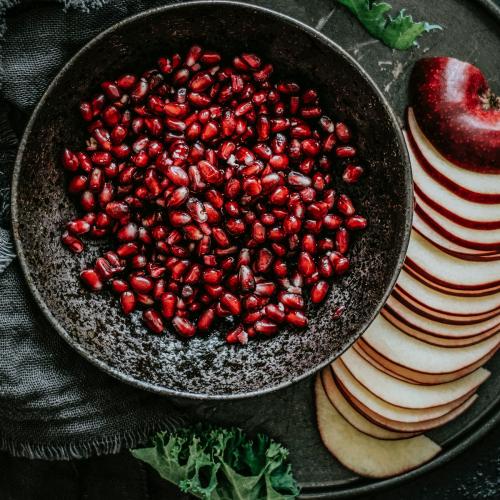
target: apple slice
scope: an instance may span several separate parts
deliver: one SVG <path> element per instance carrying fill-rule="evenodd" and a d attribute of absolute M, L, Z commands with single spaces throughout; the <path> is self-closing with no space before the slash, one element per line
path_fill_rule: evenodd
<path fill-rule="evenodd" d="M 462 297 L 483 297 L 498 293 L 500 290 L 499 286 L 482 289 L 458 289 L 445 286 L 435 282 L 434 280 L 422 275 L 413 268 L 409 266 L 406 260 L 402 267 L 413 277 L 425 285 L 443 293 L 453 296 Z M 466 261 L 464 261 L 464 265 L 466 265 Z"/>
<path fill-rule="evenodd" d="M 386 357 L 374 349 L 360 338 L 359 343 L 360 348 L 364 350 L 371 358 L 376 360 L 380 364 L 386 367 L 392 373 L 396 373 L 400 375 L 411 382 L 423 385 L 437 385 L 452 382 L 465 376 L 484 365 L 495 354 L 496 350 L 490 352 L 470 365 L 454 372 L 448 373 L 428 373 L 414 370 L 401 365 Z M 450 350 L 457 350 L 461 348 L 456 349 L 444 348 Z"/>
<path fill-rule="evenodd" d="M 441 232 L 436 231 L 433 226 L 425 221 L 430 219 L 423 211 L 421 207 L 415 205 L 412 225 L 414 230 L 436 246 L 441 250 L 462 259 L 467 260 L 489 261 L 494 260 L 500 260 L 500 253 L 493 251 L 478 250 L 465 247 L 457 243 L 459 239 L 452 237 L 456 241 L 452 241 L 444 236 L 441 227 Z"/>
<path fill-rule="evenodd" d="M 491 336 L 500 330 L 500 317 L 496 315 L 483 321 L 471 324 L 459 325 L 442 322 L 438 321 L 434 321 L 411 308 L 397 297 L 395 292 L 388 299 L 385 306 L 392 314 L 397 316 L 400 320 L 413 328 L 434 336 L 451 338 L 474 337 L 488 332 Z M 378 329 L 381 326 L 377 325 Z"/>
<path fill-rule="evenodd" d="M 452 163 L 439 153 L 425 136 L 416 121 L 413 109 L 409 107 L 407 111 L 408 131 L 407 143 L 408 147 L 424 169 L 431 176 L 444 187 L 452 191 L 459 196 L 465 199 L 479 203 L 500 203 L 500 183 L 497 174 L 476 173 L 463 168 Z"/>
<path fill-rule="evenodd" d="M 375 424 L 387 430 L 395 432 L 422 433 L 439 427 L 451 421 L 456 418 L 472 405 L 477 398 L 477 394 L 468 397 L 459 405 L 448 413 L 436 418 L 414 423 L 400 422 L 395 420 L 391 420 L 379 415 L 372 411 L 361 402 L 356 400 L 349 392 L 344 390 L 343 386 L 339 383 L 345 397 L 356 409 L 360 413 Z"/>
<path fill-rule="evenodd" d="M 483 251 L 484 252 L 493 252 L 498 253 L 500 249 L 500 230 L 496 229 L 495 230 L 473 229 L 458 224 L 448 219 L 435 210 L 420 197 L 416 188 L 415 193 L 415 203 L 416 201 L 415 211 L 422 219 L 444 237 L 455 243 L 464 247 Z"/>
<path fill-rule="evenodd" d="M 352 347 L 360 356 L 373 366 L 379 370 L 395 378 L 414 384 L 418 384 L 418 382 L 413 381 L 404 377 L 403 376 L 393 372 L 369 356 L 361 347 L 359 342 L 356 342 Z M 427 385 L 426 383 L 422 385 Z"/>
<path fill-rule="evenodd" d="M 410 79 L 410 96 L 417 122 L 425 134 L 441 154 L 456 165 L 482 172 L 499 173 L 500 157 L 500 99 L 492 93 L 484 76 L 479 69 L 471 64 L 449 57 L 431 57 L 421 59 L 415 63 Z"/>
<path fill-rule="evenodd" d="M 393 405 L 406 408 L 421 409 L 446 405 L 470 393 L 487 378 L 488 373 L 481 369 L 457 380 L 443 384 L 426 386 L 408 383 L 394 378 L 378 370 L 367 362 L 353 350 L 348 350 L 340 358 L 354 378 L 367 389 L 380 398 Z M 336 364 L 333 369 L 337 375 Z"/>
<path fill-rule="evenodd" d="M 454 347 L 461 347 L 475 344 L 490 337 L 499 331 L 499 329 L 491 330 L 481 334 L 470 337 L 442 337 L 423 332 L 408 325 L 394 312 L 387 308 L 383 308 L 381 311 L 381 315 L 394 326 L 410 336 L 432 345 L 451 348 Z"/>
<path fill-rule="evenodd" d="M 336 381 L 339 387 L 351 402 L 351 396 L 362 403 L 373 412 L 385 419 L 408 423 L 419 423 L 438 418 L 448 413 L 460 405 L 476 391 L 476 387 L 472 387 L 471 390 L 454 400 L 443 405 L 427 408 L 406 408 L 394 405 L 375 395 L 360 383 L 352 374 L 341 360 L 336 360 L 331 366 Z M 399 382 L 400 380 L 387 373 L 383 372 L 386 376 Z M 371 361 L 365 360 L 362 356 L 358 355 L 366 363 L 372 366 Z M 403 384 L 419 387 L 414 384 L 409 384 L 401 380 Z M 425 388 L 430 386 L 421 386 Z"/>
<path fill-rule="evenodd" d="M 462 290 L 473 290 L 480 291 L 500 289 L 500 261 L 486 262 L 476 262 L 471 261 L 464 265 L 464 261 L 439 250 L 416 232 L 412 231 L 407 253 L 406 262 L 415 272 L 431 281 L 444 287 Z"/>
<path fill-rule="evenodd" d="M 389 441 L 377 439 L 361 432 L 347 422 L 329 401 L 318 376 L 315 383 L 316 414 L 318 428 L 323 444 L 337 460 L 352 471 L 362 476 L 374 478 L 384 478 L 394 476 L 416 468 L 429 461 L 441 451 L 440 447 L 426 436 L 417 436 L 409 439 Z"/>
<path fill-rule="evenodd" d="M 321 379 L 325 393 L 326 393 L 330 402 L 345 419 L 354 427 L 358 430 L 368 435 L 378 439 L 390 440 L 399 439 L 406 439 L 415 435 L 415 432 L 397 432 L 391 431 L 374 424 L 360 413 L 351 405 L 338 388 L 333 377 L 330 367 L 328 366 L 321 371 Z"/>
<path fill-rule="evenodd" d="M 415 190 L 428 203 L 435 209 L 451 220 L 468 227 L 480 229 L 498 229 L 500 226 L 500 212 L 498 204 L 488 204 L 471 202 L 460 197 L 445 188 L 436 182 L 422 167 L 410 149 L 409 154 L 411 164 Z"/>
<path fill-rule="evenodd" d="M 380 355 L 404 369 L 429 374 L 450 374 L 451 380 L 470 372 L 469 368 L 490 353 L 496 351 L 500 345 L 500 335 L 496 335 L 479 343 L 466 347 L 452 349 L 430 345 L 404 333 L 379 315 L 370 326 L 363 335 L 362 340 Z M 406 377 L 412 379 L 411 375 L 390 368 L 398 373 L 402 373 Z"/>
<path fill-rule="evenodd" d="M 404 269 L 402 269 L 395 288 L 402 293 L 405 297 L 409 297 L 417 304 L 419 309 L 433 311 L 436 313 L 465 318 L 477 317 L 479 318 L 485 315 L 494 315 L 500 313 L 500 293 L 483 297 L 451 297 L 444 293 L 439 292 L 423 284 L 412 276 Z"/>

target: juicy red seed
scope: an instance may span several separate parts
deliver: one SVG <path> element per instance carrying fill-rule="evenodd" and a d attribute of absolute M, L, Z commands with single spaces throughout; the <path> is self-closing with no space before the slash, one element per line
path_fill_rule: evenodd
<path fill-rule="evenodd" d="M 347 195 L 343 194 L 341 194 L 337 200 L 336 206 L 337 206 L 338 211 L 342 214 L 347 216 L 351 216 L 355 214 L 355 209 L 353 204 L 351 200 Z"/>
<path fill-rule="evenodd" d="M 129 214 L 130 209 L 127 203 L 119 201 L 112 201 L 107 204 L 105 208 L 106 213 L 111 217 L 115 219 L 120 219 Z"/>
<path fill-rule="evenodd" d="M 309 253 L 303 251 L 299 253 L 298 262 L 298 269 L 303 276 L 309 276 L 313 274 L 316 270 L 316 266 L 313 259 Z"/>
<path fill-rule="evenodd" d="M 81 235 L 89 232 L 91 227 L 91 225 L 86 221 L 82 219 L 75 219 L 77 220 L 70 221 L 66 226 L 69 232 L 74 235 Z"/>
<path fill-rule="evenodd" d="M 350 146 L 340 146 L 335 149 L 335 155 L 340 158 L 349 158 L 354 157 L 357 153 L 356 149 L 354 147 Z"/>
<path fill-rule="evenodd" d="M 323 220 L 323 224 L 326 229 L 331 230 L 335 230 L 339 228 L 343 221 L 341 217 L 337 215 L 333 214 L 328 214 L 324 216 Z"/>
<path fill-rule="evenodd" d="M 282 304 L 286 307 L 294 309 L 304 309 L 304 301 L 301 295 L 292 293 L 285 293 L 281 292 L 279 295 L 279 299 Z"/>
<path fill-rule="evenodd" d="M 335 133 L 338 139 L 342 142 L 349 142 L 351 139 L 351 133 L 349 128 L 342 122 L 339 122 L 335 124 Z"/>
<path fill-rule="evenodd" d="M 153 281 L 149 278 L 145 276 L 134 275 L 129 278 L 130 285 L 135 292 L 142 293 L 148 293 L 152 291 L 154 285 Z"/>
<path fill-rule="evenodd" d="M 67 246 L 69 250 L 76 254 L 83 252 L 84 248 L 84 244 L 80 239 L 73 235 L 68 233 L 70 232 L 66 231 L 62 234 L 61 239 L 62 243 Z"/>
<path fill-rule="evenodd" d="M 103 284 L 98 274 L 95 270 L 91 269 L 84 269 L 80 274 L 80 279 L 90 290 L 95 292 L 99 291 L 103 288 Z"/>
<path fill-rule="evenodd" d="M 238 276 L 239 281 L 241 290 L 245 292 L 252 292 L 255 288 L 256 285 L 254 275 L 250 267 L 246 265 L 241 265 Z"/>
<path fill-rule="evenodd" d="M 308 320 L 306 316 L 300 311 L 290 311 L 286 316 L 286 321 L 291 325 L 295 326 L 299 328 L 303 328 L 307 326 L 308 322 Z"/>
<path fill-rule="evenodd" d="M 268 304 L 265 308 L 265 313 L 268 318 L 272 321 L 276 323 L 282 323 L 285 319 L 285 309 L 281 303 L 277 305 L 275 304 Z"/>
<path fill-rule="evenodd" d="M 293 171 L 291 171 L 288 175 L 288 182 L 291 186 L 299 188 L 303 188 L 308 187 L 311 185 L 311 178 L 299 172 Z"/>
<path fill-rule="evenodd" d="M 230 293 L 226 292 L 221 295 L 220 300 L 222 306 L 229 310 L 231 314 L 238 315 L 241 313 L 241 303 L 239 299 L 234 295 Z"/>
<path fill-rule="evenodd" d="M 65 169 L 71 172 L 75 172 L 78 168 L 79 166 L 79 162 L 77 156 L 72 152 L 68 149 L 65 149 L 63 152 L 62 159 L 63 165 Z"/>
<path fill-rule="evenodd" d="M 345 224 L 346 228 L 350 230 L 354 230 L 365 229 L 367 226 L 367 221 L 365 217 L 358 215 L 354 215 L 345 220 Z"/>
<path fill-rule="evenodd" d="M 359 180 L 363 173 L 363 168 L 360 166 L 352 164 L 348 164 L 350 165 L 347 165 L 343 173 L 342 179 L 347 183 L 349 184 L 353 184 L 357 182 Z"/>
<path fill-rule="evenodd" d="M 338 259 L 335 265 L 335 273 L 338 275 L 342 275 L 346 273 L 350 266 L 350 262 L 348 258 L 346 257 L 340 257 L 342 258 Z"/>
<path fill-rule="evenodd" d="M 312 287 L 310 292 L 311 296 L 311 301 L 314 303 L 318 303 L 322 302 L 325 298 L 329 288 L 328 282 L 322 280 L 315 283 Z"/>
<path fill-rule="evenodd" d="M 199 331 L 205 332 L 209 330 L 214 321 L 215 317 L 215 311 L 213 307 L 210 307 L 201 313 L 197 323 L 197 327 Z"/>
<path fill-rule="evenodd" d="M 143 312 L 143 320 L 145 324 L 149 330 L 156 334 L 161 334 L 164 330 L 164 324 L 162 319 L 159 313 L 154 309 L 148 309 Z"/>
<path fill-rule="evenodd" d="M 175 314 L 177 305 L 177 297 L 171 292 L 166 292 L 161 295 L 160 299 L 161 311 L 163 317 L 167 319 L 173 318 Z"/>
<path fill-rule="evenodd" d="M 349 246 L 349 235 L 346 229 L 342 227 L 340 227 L 337 231 L 335 235 L 335 239 L 336 247 L 337 251 L 341 253 L 342 254 L 346 254 L 348 250 Z"/>
<path fill-rule="evenodd" d="M 135 310 L 137 301 L 134 293 L 130 291 L 125 291 L 121 293 L 120 298 L 120 303 L 123 313 L 127 315 L 134 311 Z"/>

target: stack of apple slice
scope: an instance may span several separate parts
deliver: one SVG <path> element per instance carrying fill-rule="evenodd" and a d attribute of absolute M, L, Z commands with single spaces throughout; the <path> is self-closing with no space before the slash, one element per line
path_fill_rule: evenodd
<path fill-rule="evenodd" d="M 324 444 L 340 462 L 361 475 L 380 478 L 395 475 L 419 466 L 433 457 L 441 450 L 437 444 L 421 434 L 451 421 L 470 407 L 477 398 L 476 390 L 490 375 L 482 366 L 496 353 L 500 345 L 500 160 L 500 103 L 490 92 L 482 75 L 477 68 L 452 58 L 431 58 L 419 61 L 414 69 L 411 80 L 413 107 L 408 109 L 406 138 L 414 177 L 415 207 L 412 233 L 405 263 L 395 288 L 380 314 L 357 343 L 318 376 L 315 387 L 318 425 Z"/>

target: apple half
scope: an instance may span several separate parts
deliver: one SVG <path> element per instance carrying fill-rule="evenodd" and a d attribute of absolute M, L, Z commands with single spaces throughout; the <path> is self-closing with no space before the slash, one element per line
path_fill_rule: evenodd
<path fill-rule="evenodd" d="M 441 251 L 416 232 L 412 230 L 406 258 L 406 265 L 413 269 L 416 273 L 432 283 L 448 288 L 464 291 L 489 292 L 493 293 L 500 290 L 500 261 L 487 262 L 477 261 L 472 261 L 464 265 L 464 261 Z"/>
<path fill-rule="evenodd" d="M 322 442 L 332 455 L 347 468 L 362 476 L 374 478 L 384 478 L 394 476 L 416 468 L 427 462 L 437 455 L 441 451 L 441 447 L 425 436 L 418 436 L 407 439 L 390 441 L 378 439 L 361 432 L 351 425 L 336 409 L 330 402 L 323 388 L 320 378 L 317 376 L 315 383 L 315 394 L 317 425 Z"/>
<path fill-rule="evenodd" d="M 321 371 L 321 382 L 330 402 L 345 419 L 359 431 L 378 439 L 388 440 L 403 439 L 415 436 L 415 432 L 396 432 L 388 430 L 375 424 L 366 418 L 354 408 L 348 400 L 344 396 L 337 386 L 329 365 Z"/>
<path fill-rule="evenodd" d="M 476 260 L 483 261 L 500 260 L 500 253 L 493 251 L 478 250 L 467 248 L 452 241 L 439 232 L 425 221 L 429 219 L 422 211 L 421 207 L 415 206 L 415 210 L 413 216 L 413 229 L 441 250 L 454 256 L 466 260 Z"/>
<path fill-rule="evenodd" d="M 420 385 L 408 383 L 390 376 L 382 372 L 371 365 L 353 350 L 348 350 L 339 358 L 355 379 L 368 390 L 380 398 L 393 405 L 411 409 L 427 409 L 437 406 L 442 406 L 455 401 L 470 393 L 487 378 L 488 372 L 481 369 L 475 371 L 457 380 L 437 385 Z M 335 361 L 333 368 L 337 376 L 337 366 Z"/>
<path fill-rule="evenodd" d="M 484 76 L 478 68 L 469 63 L 450 57 L 431 57 L 421 59 L 415 63 L 410 79 L 410 100 L 414 110 L 416 121 L 425 135 L 439 152 L 452 163 L 461 167 L 483 173 L 496 174 L 500 173 L 500 100 L 492 93 Z"/>
<path fill-rule="evenodd" d="M 416 121 L 413 108 L 409 106 L 407 113 L 408 132 L 406 137 L 408 148 L 424 170 L 440 184 L 447 189 L 467 200 L 479 203 L 500 203 L 500 183 L 496 174 L 479 173 L 468 170 L 454 164 L 440 154 L 425 136 Z"/>

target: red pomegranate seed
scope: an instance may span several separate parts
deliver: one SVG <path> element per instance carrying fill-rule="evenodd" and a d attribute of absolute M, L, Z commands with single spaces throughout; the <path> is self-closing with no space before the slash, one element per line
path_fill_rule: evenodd
<path fill-rule="evenodd" d="M 322 302 L 325 298 L 329 288 L 328 282 L 322 280 L 315 283 L 312 287 L 310 292 L 311 296 L 311 301 L 314 303 L 318 303 Z"/>
<path fill-rule="evenodd" d="M 130 285 L 135 292 L 142 293 L 148 293 L 152 291 L 154 285 L 152 280 L 146 276 L 134 275 L 129 278 Z"/>
<path fill-rule="evenodd" d="M 304 328 L 308 325 L 308 320 L 306 316 L 300 311 L 290 311 L 286 316 L 286 321 L 291 325 L 295 326 L 299 328 Z"/>
<path fill-rule="evenodd" d="M 299 255 L 298 260 L 298 269 L 301 274 L 305 276 L 310 276 L 315 272 L 316 268 L 314 261 L 310 254 L 306 252 L 302 251 Z"/>
<path fill-rule="evenodd" d="M 340 213 L 346 216 L 351 216 L 355 214 L 355 209 L 351 200 L 347 195 L 343 194 L 341 194 L 337 200 L 336 206 Z"/>
<path fill-rule="evenodd" d="M 351 184 L 357 183 L 363 173 L 363 168 L 360 166 L 352 164 L 348 164 L 350 165 L 347 165 L 344 171 L 342 178 L 346 183 Z"/>
<path fill-rule="evenodd" d="M 120 296 L 120 303 L 122 310 L 125 315 L 127 315 L 134 311 L 136 307 L 136 297 L 134 293 L 130 291 L 123 291 Z"/>
<path fill-rule="evenodd" d="M 365 229 L 367 226 L 367 222 L 366 218 L 360 215 L 354 215 L 345 220 L 345 224 L 346 228 L 350 230 L 356 230 Z"/>
<path fill-rule="evenodd" d="M 99 276 L 95 270 L 91 269 L 84 269 L 80 274 L 80 278 L 83 283 L 92 291 L 97 292 L 103 288 L 103 284 Z"/>
<path fill-rule="evenodd" d="M 84 251 L 84 245 L 82 241 L 77 237 L 72 235 L 66 230 L 61 236 L 61 240 L 73 253 L 78 254 Z"/>
<path fill-rule="evenodd" d="M 262 320 L 257 321 L 254 326 L 254 327 L 256 331 L 265 335 L 268 336 L 275 334 L 278 330 L 278 325 L 275 323 L 271 321 L 266 319 L 262 319 Z"/>

